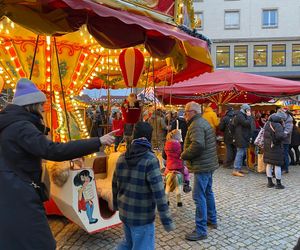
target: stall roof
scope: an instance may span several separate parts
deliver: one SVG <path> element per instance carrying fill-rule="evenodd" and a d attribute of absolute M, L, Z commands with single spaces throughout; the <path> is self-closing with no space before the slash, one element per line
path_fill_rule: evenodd
<path fill-rule="evenodd" d="M 212 73 L 207 73 L 202 75 L 173 85 L 168 87 L 161 87 L 157 88 L 157 94 L 164 96 L 167 101 L 171 93 L 173 101 L 182 102 L 187 102 L 191 100 L 206 100 L 213 101 L 217 103 L 240 102 L 251 102 L 249 103 L 259 102 L 274 98 L 290 96 L 300 94 L 300 82 L 252 74 L 225 70 L 218 70 Z"/>

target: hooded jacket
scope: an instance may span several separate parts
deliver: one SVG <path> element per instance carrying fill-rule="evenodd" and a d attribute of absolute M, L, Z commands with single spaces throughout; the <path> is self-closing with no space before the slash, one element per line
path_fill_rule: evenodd
<path fill-rule="evenodd" d="M 264 162 L 271 165 L 280 166 L 284 165 L 284 157 L 283 140 L 288 136 L 284 133 L 284 129 L 281 123 L 283 121 L 280 116 L 274 114 L 272 115 L 271 115 L 265 127 L 264 136 Z"/>
<path fill-rule="evenodd" d="M 215 134 L 212 128 L 206 120 L 202 118 L 200 114 L 196 114 L 188 123 L 188 129 L 184 145 L 184 149 L 181 155 L 182 160 L 186 160 L 189 171 L 194 173 L 209 172 L 216 170 L 219 167 L 217 155 Z"/>
<path fill-rule="evenodd" d="M 12 105 L 8 105 L 4 110 L 0 112 L 0 205 L 1 209 L 0 218 L 1 223 L 0 232 L 0 249 L 34 249 L 55 250 L 55 241 L 50 230 L 43 205 L 37 193 L 31 184 L 32 181 L 39 183 L 41 175 L 41 158 L 56 161 L 60 161 L 67 160 L 83 156 L 98 151 L 100 146 L 100 142 L 98 138 L 74 141 L 66 143 L 55 143 L 51 141 L 44 135 L 45 127 L 40 123 L 41 117 L 26 111 L 22 106 Z"/>
<path fill-rule="evenodd" d="M 139 226 L 148 224 L 154 222 L 155 218 L 155 209 L 157 208 L 162 223 L 166 230 L 170 230 L 174 228 L 170 215 L 165 194 L 163 182 L 158 159 L 152 151 L 151 148 L 151 144 L 145 139 L 140 138 L 140 139 L 133 140 L 132 144 L 128 147 L 126 152 L 120 156 L 114 173 L 112 186 L 113 192 L 113 206 L 115 211 L 118 210 L 121 221 L 132 226 Z"/>
<path fill-rule="evenodd" d="M 175 140 L 168 140 L 165 145 L 164 151 L 165 151 L 167 157 L 166 166 L 166 170 L 179 170 L 183 168 L 183 162 L 181 158 L 180 159 L 181 151 L 181 145 L 179 141 Z"/>
<path fill-rule="evenodd" d="M 208 122 L 214 130 L 215 132 L 216 130 L 216 129 L 220 122 L 219 118 L 218 118 L 216 113 L 215 113 L 211 107 L 206 107 L 202 116 L 202 118 L 203 118 L 208 121 Z"/>

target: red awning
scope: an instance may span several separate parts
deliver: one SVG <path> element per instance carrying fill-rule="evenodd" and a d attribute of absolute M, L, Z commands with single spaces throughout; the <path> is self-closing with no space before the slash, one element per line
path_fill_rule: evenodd
<path fill-rule="evenodd" d="M 57 36 L 79 30 L 82 25 L 86 24 L 88 31 L 104 48 L 117 49 L 140 45 L 144 45 L 152 57 L 162 59 L 171 58 L 170 63 L 176 73 L 168 77 L 161 77 L 153 76 L 157 81 L 160 80 L 168 81 L 168 84 L 188 79 L 194 77 L 203 73 L 212 71 L 213 67 L 210 55 L 208 48 L 207 41 L 194 37 L 169 24 L 153 20 L 149 17 L 126 11 L 109 7 L 91 0 L 42 0 L 13 2 L 9 0 L 3 0 L 0 11 L 0 17 L 7 16 L 13 21 L 30 30 L 37 34 Z"/>
<path fill-rule="evenodd" d="M 235 103 L 250 102 L 252 103 L 278 97 L 285 97 L 300 94 L 300 82 L 282 79 L 232 71 L 226 70 L 218 70 L 212 73 L 206 73 L 202 75 L 173 85 L 169 87 L 160 87 L 156 89 L 157 94 L 163 96 L 165 100 L 170 100 L 170 93 L 172 96 L 173 103 L 180 103 L 182 104 L 192 100 L 203 102 L 208 100 L 220 103 L 225 103 L 230 102 Z"/>

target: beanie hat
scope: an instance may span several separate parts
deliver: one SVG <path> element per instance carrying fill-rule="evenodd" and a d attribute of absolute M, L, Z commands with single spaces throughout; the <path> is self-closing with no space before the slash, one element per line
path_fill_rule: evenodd
<path fill-rule="evenodd" d="M 136 139 L 144 137 L 150 142 L 151 141 L 153 128 L 152 127 L 149 123 L 145 122 L 137 122 L 134 128 L 133 137 L 133 139 Z"/>
<path fill-rule="evenodd" d="M 288 117 L 288 115 L 283 111 L 277 111 L 279 112 L 275 113 L 278 117 L 281 117 L 279 118 L 285 121 Z"/>
<path fill-rule="evenodd" d="M 38 89 L 34 83 L 28 79 L 26 78 L 21 78 L 17 83 L 16 90 L 13 98 L 12 103 L 19 106 L 23 106 L 31 104 L 40 103 L 46 102 L 46 97 L 44 93 Z"/>
<path fill-rule="evenodd" d="M 241 107 L 242 110 L 246 111 L 247 110 L 251 110 L 251 107 L 247 104 L 243 104 Z"/>

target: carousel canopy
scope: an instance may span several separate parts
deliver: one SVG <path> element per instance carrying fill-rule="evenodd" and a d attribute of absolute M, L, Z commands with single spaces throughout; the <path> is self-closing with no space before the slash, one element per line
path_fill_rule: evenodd
<path fill-rule="evenodd" d="M 84 87 L 125 87 L 117 60 L 122 48 L 135 46 L 141 49 L 146 56 L 145 68 L 140 81 L 140 87 L 146 80 L 146 72 L 148 68 L 147 78 L 151 81 L 159 82 L 163 81 L 167 85 L 190 78 L 213 69 L 212 63 L 208 49 L 207 41 L 187 34 L 175 26 L 155 20 L 150 17 L 118 9 L 90 0 L 82 1 L 60 0 L 35 0 L 19 1 L 3 0 L 1 4 L 0 17 L 7 16 L 0 24 L 0 40 L 2 68 L 2 72 L 7 73 L 6 82 L 12 84 L 20 77 L 29 77 L 35 49 L 38 53 L 33 70 L 33 81 L 40 83 L 39 87 L 45 91 L 49 90 L 49 83 L 53 81 L 55 89 L 60 90 L 57 68 L 54 64 L 56 60 L 55 55 L 57 50 L 59 57 L 59 65 L 66 89 L 73 89 L 78 92 Z M 40 35 L 38 41 L 36 33 Z"/>
<path fill-rule="evenodd" d="M 168 102 L 171 94 L 172 104 L 183 104 L 193 100 L 201 102 L 209 101 L 220 104 L 227 103 L 254 103 L 281 97 L 292 96 L 300 94 L 300 82 L 282 79 L 232 71 L 226 70 L 218 70 L 212 73 L 207 73 L 202 75 L 173 85 L 168 87 L 157 87 L 157 94 L 164 96 L 164 100 Z"/>

